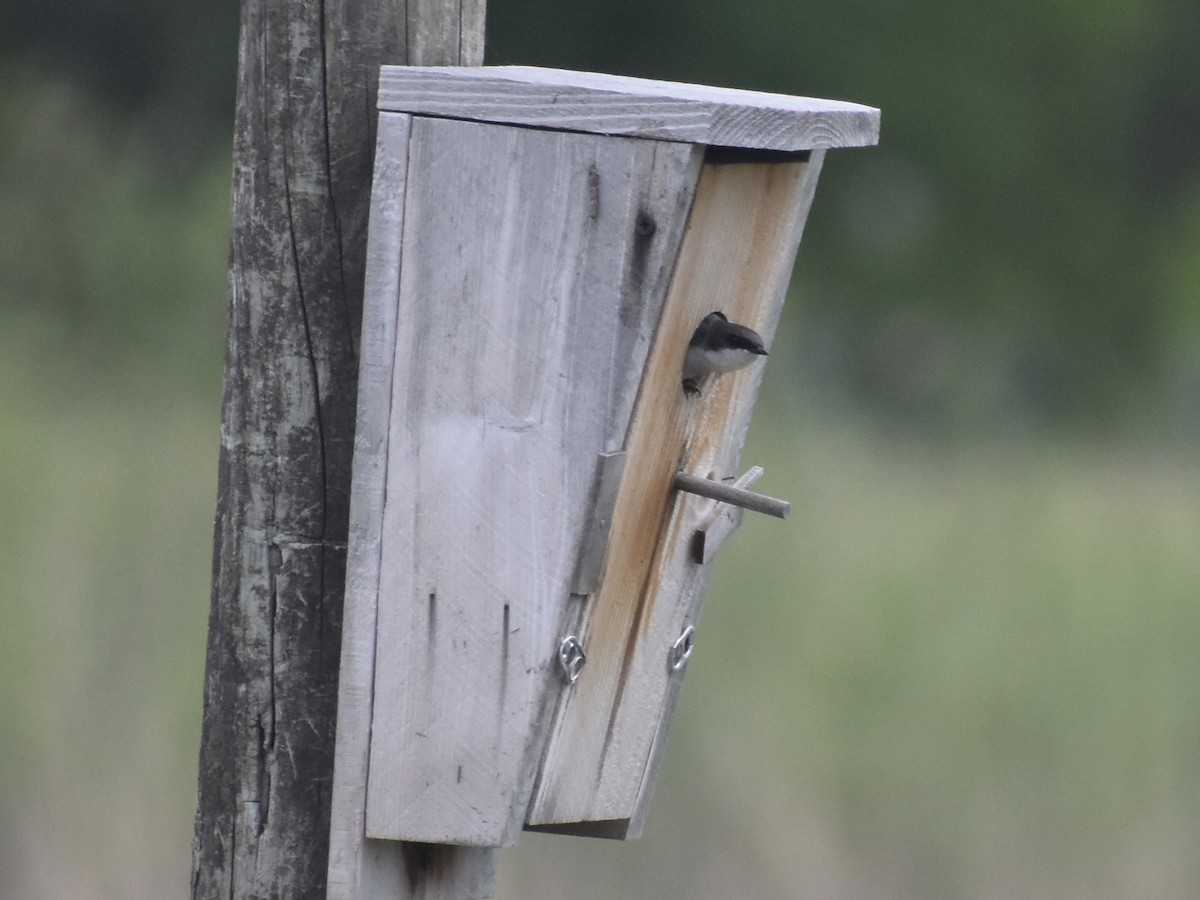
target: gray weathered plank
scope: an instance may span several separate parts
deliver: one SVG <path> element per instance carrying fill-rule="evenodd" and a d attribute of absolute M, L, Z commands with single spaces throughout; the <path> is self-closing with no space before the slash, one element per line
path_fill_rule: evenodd
<path fill-rule="evenodd" d="M 410 176 L 402 187 L 405 221 L 385 225 L 391 241 L 403 242 L 403 265 L 380 264 L 396 281 L 381 278 L 366 300 L 396 307 L 391 403 L 380 393 L 360 411 L 359 428 L 370 436 L 387 421 L 386 471 L 378 565 L 379 579 L 366 811 L 367 837 L 481 846 L 512 844 L 522 826 L 540 757 L 545 712 L 560 689 L 554 659 L 602 453 L 620 450 L 699 168 L 703 148 L 417 117 L 406 149 Z M 386 220 L 389 202 L 377 187 L 375 202 Z M 364 346 L 364 367 L 370 354 L 387 352 L 386 344 Z"/>
<path fill-rule="evenodd" d="M 685 397 L 678 383 L 690 332 L 708 312 L 718 309 L 758 330 L 769 341 L 773 335 L 823 155 L 817 151 L 809 161 L 705 165 L 630 429 L 626 475 L 617 500 L 608 563 L 582 630 L 589 664 L 557 713 L 529 817 L 529 825 L 547 827 L 584 822 L 609 822 L 609 836 L 635 836 L 640 832 L 682 675 L 669 669 L 668 649 L 685 626 L 697 620 L 710 569 L 693 563 L 690 538 L 708 518 L 709 501 L 670 489 L 677 467 L 701 476 L 734 474 L 761 375 L 761 365 L 713 381 L 698 400 Z"/>
<path fill-rule="evenodd" d="M 396 292 L 402 260 L 400 239 L 404 221 L 403 191 L 407 178 L 407 156 L 411 117 L 391 114 L 380 116 L 368 252 L 350 519 L 334 771 L 332 790 L 327 900 L 486 900 L 494 895 L 495 853 L 490 849 L 448 846 L 433 848 L 393 841 L 373 841 L 365 837 L 366 792 L 375 664 L 375 636 L 389 429 L 387 413 L 391 406 L 394 353 L 398 330 Z"/>
<path fill-rule="evenodd" d="M 364 883 L 386 880 L 383 870 L 403 871 L 398 845 L 383 853 L 365 854 L 364 837 L 366 779 L 369 743 L 377 590 L 387 443 L 387 424 L 369 410 L 389 407 L 392 384 L 392 356 L 397 326 L 394 305 L 377 300 L 397 280 L 401 260 L 399 242 L 390 238 L 401 231 L 404 210 L 397 198 L 382 187 L 404 183 L 407 173 L 406 149 L 411 117 L 394 115 L 380 117 L 374 175 L 375 197 L 369 232 L 358 393 L 358 418 L 355 441 L 339 685 L 338 712 L 332 792 L 327 900 L 355 900 L 379 896 L 363 889 Z M 373 878 L 369 868 L 381 869 Z"/>
<path fill-rule="evenodd" d="M 406 0 L 388 19 L 388 26 L 402 28 L 407 45 L 408 60 L 415 65 L 430 66 L 445 66 L 478 64 L 483 61 L 486 9 L 486 0 Z"/>
<path fill-rule="evenodd" d="M 383 66 L 380 77 L 379 100 L 380 109 L 493 122 L 745 148 L 787 151 L 872 145 L 878 142 L 879 110 L 854 103 L 593 73 L 525 67 L 415 67 Z"/>

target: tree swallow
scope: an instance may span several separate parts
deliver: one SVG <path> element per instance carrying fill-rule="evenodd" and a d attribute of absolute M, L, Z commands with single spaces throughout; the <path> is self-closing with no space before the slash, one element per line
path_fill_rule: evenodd
<path fill-rule="evenodd" d="M 706 316 L 696 329 L 689 343 L 685 358 L 683 373 L 683 391 L 690 396 L 700 393 L 698 382 L 704 375 L 736 371 L 748 365 L 758 356 L 768 355 L 761 336 L 752 329 L 729 321 L 723 313 L 715 311 Z"/>

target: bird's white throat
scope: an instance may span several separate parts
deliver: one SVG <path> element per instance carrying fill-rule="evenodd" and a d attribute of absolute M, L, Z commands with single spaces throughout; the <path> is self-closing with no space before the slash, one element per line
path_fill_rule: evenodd
<path fill-rule="evenodd" d="M 723 348 L 717 349 L 693 346 L 688 349 L 685 361 L 685 371 L 690 378 L 713 372 L 727 373 L 738 370 L 750 364 L 756 358 L 756 354 L 741 348 Z"/>

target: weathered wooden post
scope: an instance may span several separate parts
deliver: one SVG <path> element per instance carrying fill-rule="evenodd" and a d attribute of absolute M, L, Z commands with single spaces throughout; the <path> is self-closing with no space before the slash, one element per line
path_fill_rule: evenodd
<path fill-rule="evenodd" d="M 715 551 L 740 520 L 736 506 L 760 471 L 748 471 L 730 491 L 709 485 L 733 477 L 762 373 L 761 365 L 711 380 L 697 398 L 681 389 L 684 354 L 697 323 L 717 309 L 772 339 L 825 148 L 870 145 L 877 139 L 878 111 L 853 104 L 539 68 L 383 68 L 370 229 L 335 765 L 329 884 L 331 897 L 374 897 L 371 886 L 399 881 L 397 865 L 381 862 L 393 842 L 491 847 L 512 844 L 523 827 L 626 839 L 641 832 Z"/>
<path fill-rule="evenodd" d="M 229 313 L 213 571 L 190 897 L 194 899 L 324 898 L 342 611 L 368 206 L 377 115 L 374 100 L 380 63 L 479 64 L 483 59 L 485 0 L 243 0 L 234 151 Z M 484 860 L 470 858 L 460 867 L 442 864 L 437 883 L 469 882 Z"/>

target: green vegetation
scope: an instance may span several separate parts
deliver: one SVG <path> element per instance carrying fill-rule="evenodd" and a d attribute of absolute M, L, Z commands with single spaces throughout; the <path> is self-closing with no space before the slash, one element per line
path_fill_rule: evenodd
<path fill-rule="evenodd" d="M 744 461 L 767 467 L 763 489 L 794 501 L 789 522 L 750 520 L 721 556 L 646 839 L 632 846 L 535 836 L 504 856 L 503 896 L 876 897 L 1185 898 L 1200 884 L 1200 715 L 1196 701 L 1200 523 L 1198 254 L 1200 183 L 1192 153 L 1200 126 L 1193 53 L 1200 9 L 1181 0 L 1140 6 L 1022 3 L 984 14 L 926 0 L 903 28 L 881 3 L 806 9 L 779 3 L 569 7 L 526 0 L 490 10 L 492 60 L 602 69 L 851 99 L 883 107 L 883 146 L 829 156 L 797 271 L 797 284 Z M 109 12 L 96 0 L 72 4 L 73 32 L 45 26 L 58 2 L 9 4 L 0 15 L 0 679 L 0 898 L 159 898 L 186 889 L 210 571 L 225 284 L 235 3 L 217 4 L 200 24 L 178 3 L 125 20 L 111 53 L 82 53 Z"/>
<path fill-rule="evenodd" d="M 16 898 L 170 897 L 186 883 L 197 752 L 218 434 L 215 398 L 194 399 L 180 382 L 167 380 L 150 364 L 133 371 L 93 371 L 48 353 L 52 342 L 21 327 L 0 337 L 0 556 L 0 832 L 0 896 Z"/>

